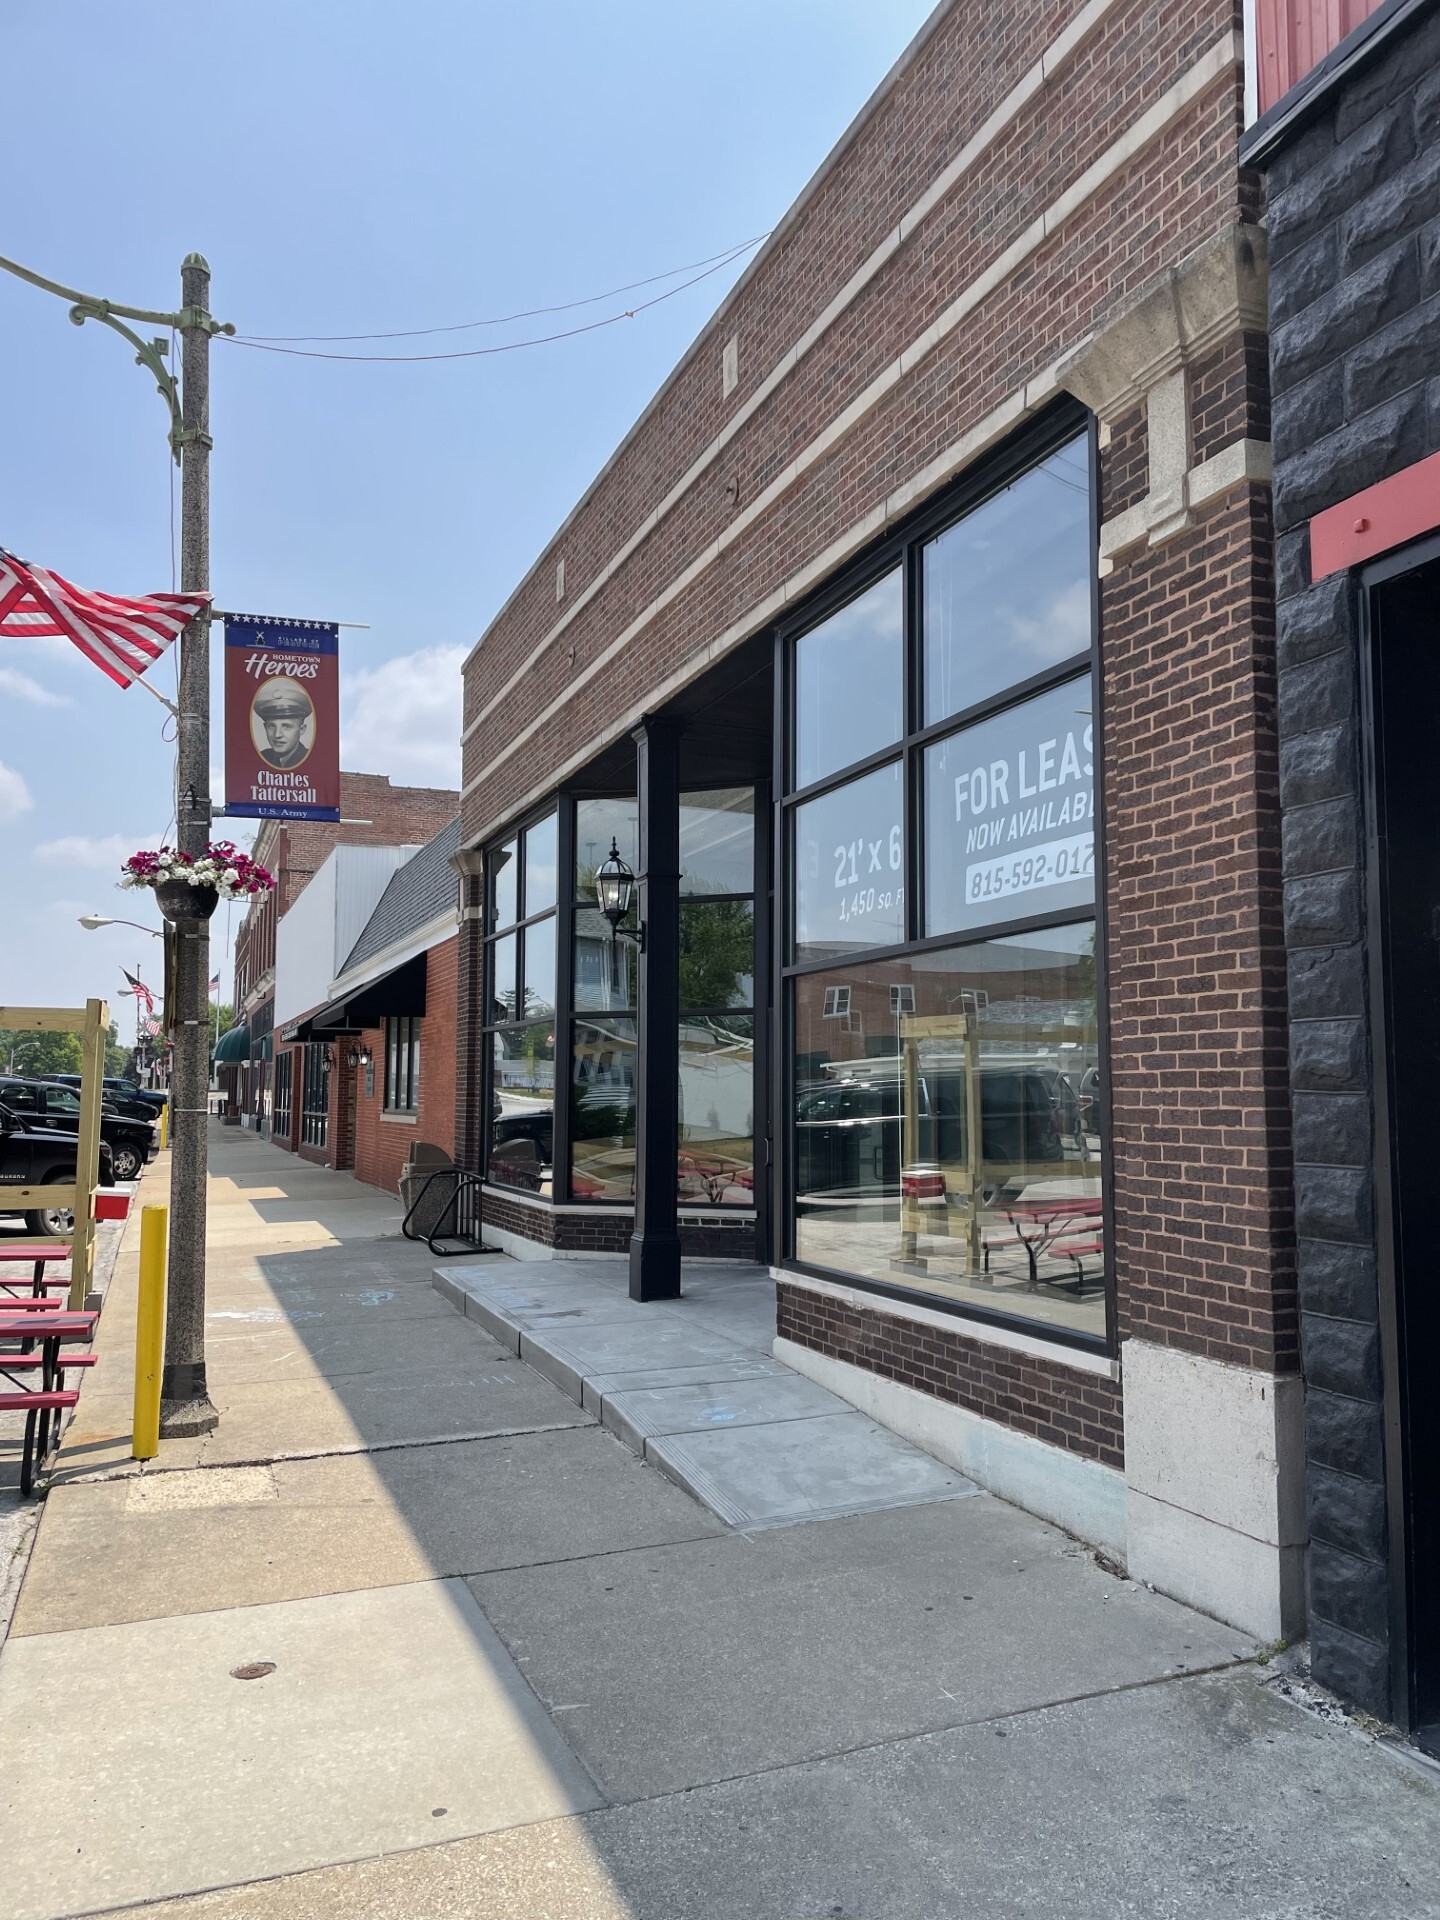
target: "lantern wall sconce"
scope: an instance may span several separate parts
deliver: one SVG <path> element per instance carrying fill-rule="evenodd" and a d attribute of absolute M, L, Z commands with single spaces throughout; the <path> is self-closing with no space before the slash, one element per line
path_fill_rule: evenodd
<path fill-rule="evenodd" d="M 358 1046 L 352 1044 L 348 1051 L 347 1059 L 349 1068 L 353 1071 L 362 1067 L 368 1067 L 372 1062 L 372 1053 L 368 1045 L 362 1044 Z"/>
<path fill-rule="evenodd" d="M 596 896 L 600 911 L 609 923 L 615 936 L 632 942 L 641 953 L 645 948 L 645 925 L 642 920 L 634 931 L 621 926 L 634 901 L 636 876 L 620 855 L 616 839 L 612 835 L 612 847 L 604 863 L 595 872 Z"/>

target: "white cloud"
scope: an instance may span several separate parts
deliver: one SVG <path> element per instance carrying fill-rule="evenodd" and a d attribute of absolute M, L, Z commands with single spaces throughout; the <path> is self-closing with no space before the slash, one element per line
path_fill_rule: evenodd
<path fill-rule="evenodd" d="M 400 783 L 459 786 L 461 757 L 460 742 L 462 704 L 460 670 L 467 649 L 459 644 L 423 649 L 350 674 L 343 682 L 346 710 L 342 725 L 342 763 L 348 770 L 387 774 Z"/>
<path fill-rule="evenodd" d="M 1008 628 L 1010 642 L 1019 653 L 1043 665 L 1085 650 L 1090 645 L 1091 627 L 1090 581 L 1085 577 L 1071 582 L 1050 596 L 1034 616 L 1001 606 L 996 612 Z"/>
<path fill-rule="evenodd" d="M 54 707 L 68 706 L 72 704 L 68 697 L 54 693 L 23 672 L 9 667 L 0 667 L 0 696 L 7 696 L 39 706 Z"/>
<path fill-rule="evenodd" d="M 0 762 L 0 822 L 12 820 L 33 807 L 34 803 L 27 785 L 20 773 Z"/>
<path fill-rule="evenodd" d="M 121 865 L 141 843 L 116 834 L 103 837 L 76 835 L 63 836 L 36 846 L 32 857 L 36 862 L 60 866 L 112 870 L 117 878 Z"/>

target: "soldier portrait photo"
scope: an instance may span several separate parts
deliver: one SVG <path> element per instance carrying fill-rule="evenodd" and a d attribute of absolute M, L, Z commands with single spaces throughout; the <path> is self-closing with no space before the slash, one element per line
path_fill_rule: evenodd
<path fill-rule="evenodd" d="M 291 769 L 299 766 L 307 759 L 315 743 L 315 710 L 308 692 L 294 680 L 277 678 L 267 681 L 257 692 L 251 704 L 250 729 L 256 751 L 267 764 L 278 769 Z"/>

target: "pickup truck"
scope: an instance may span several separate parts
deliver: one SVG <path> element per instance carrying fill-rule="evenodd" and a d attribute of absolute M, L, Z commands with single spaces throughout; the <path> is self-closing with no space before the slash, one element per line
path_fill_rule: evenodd
<path fill-rule="evenodd" d="M 72 1135 L 28 1129 L 23 1118 L 0 1103 L 0 1217 L 21 1213 L 31 1235 L 66 1239 L 74 1230 L 73 1208 L 48 1208 L 24 1210 L 5 1207 L 6 1188 L 20 1186 L 74 1185 L 76 1177 L 77 1140 Z M 99 1151 L 99 1185 L 112 1187 L 115 1183 L 111 1149 L 102 1139 Z"/>
<path fill-rule="evenodd" d="M 0 1104 L 9 1107 L 30 1129 L 78 1134 L 81 1109 L 80 1094 L 69 1086 L 38 1079 L 0 1076 Z M 107 1098 L 102 1104 L 100 1128 L 102 1139 L 111 1147 L 116 1180 L 127 1181 L 137 1179 L 157 1149 L 157 1127 L 151 1119 L 131 1119 L 118 1114 Z"/>
<path fill-rule="evenodd" d="M 102 1084 L 102 1098 L 123 1116 L 155 1123 L 168 1102 L 168 1093 L 142 1089 L 130 1082 L 106 1076 Z M 56 1074 L 44 1077 L 57 1084 L 69 1087 L 78 1095 L 81 1085 L 81 1076 L 74 1074 Z"/>

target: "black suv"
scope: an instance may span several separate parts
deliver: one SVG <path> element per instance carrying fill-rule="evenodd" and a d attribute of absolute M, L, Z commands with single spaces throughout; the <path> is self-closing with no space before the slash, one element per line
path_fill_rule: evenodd
<path fill-rule="evenodd" d="M 165 1091 L 143 1089 L 130 1082 L 114 1077 L 105 1077 L 102 1083 L 103 1099 L 115 1107 L 116 1111 L 127 1117 L 158 1122 L 160 1114 L 168 1103 L 168 1095 Z M 81 1086 L 81 1076 L 73 1074 L 57 1074 L 44 1077 L 57 1084 L 67 1086 L 78 1092 Z"/>
<path fill-rule="evenodd" d="M 69 1086 L 30 1078 L 0 1077 L 0 1100 L 27 1125 L 43 1130 L 77 1134 L 80 1120 L 80 1094 Z M 157 1149 L 156 1128 L 152 1121 L 125 1117 L 113 1110 L 108 1101 L 102 1102 L 101 1135 L 112 1151 L 115 1179 L 125 1181 L 136 1179 Z"/>
<path fill-rule="evenodd" d="M 32 1128 L 26 1119 L 0 1103 L 0 1215 L 18 1210 L 5 1208 L 5 1187 L 75 1184 L 77 1145 L 74 1136 Z M 66 1238 L 74 1231 L 74 1217 L 72 1208 L 43 1208 L 22 1212 L 29 1233 L 43 1237 Z M 99 1185 L 115 1185 L 111 1148 L 102 1139 L 99 1156 Z"/>

